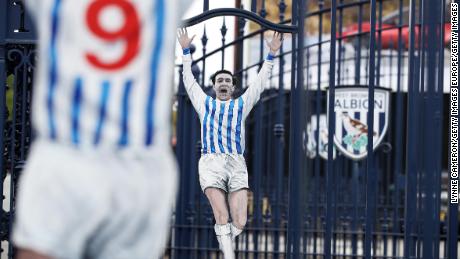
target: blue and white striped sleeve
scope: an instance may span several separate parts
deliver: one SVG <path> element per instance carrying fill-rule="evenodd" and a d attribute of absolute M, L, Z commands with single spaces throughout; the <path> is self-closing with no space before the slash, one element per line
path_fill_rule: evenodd
<path fill-rule="evenodd" d="M 193 75 L 191 67 L 192 63 L 192 58 L 185 48 L 183 58 L 183 80 L 185 88 L 192 103 L 196 111 L 201 114 L 202 105 L 204 102 L 207 96 L 197 82 Z"/>
<path fill-rule="evenodd" d="M 255 81 L 251 84 L 249 86 L 245 93 L 242 96 L 244 101 L 246 110 L 247 115 L 252 108 L 257 102 L 260 98 L 261 93 L 264 91 L 267 84 L 269 80 L 274 63 L 273 60 L 273 56 L 269 54 L 266 59 Z"/>

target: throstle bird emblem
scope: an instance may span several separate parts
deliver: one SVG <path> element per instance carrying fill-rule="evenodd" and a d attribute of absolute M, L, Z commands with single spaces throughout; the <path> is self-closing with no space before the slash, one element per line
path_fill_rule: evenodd
<path fill-rule="evenodd" d="M 358 139 L 361 136 L 365 134 L 367 137 L 368 131 L 368 126 L 362 122 L 356 119 L 351 118 L 348 112 L 342 112 L 341 116 L 343 117 L 343 121 L 344 127 L 346 130 L 348 134 L 352 135 L 354 140 Z M 377 132 L 373 131 L 373 136 L 377 136 Z"/>

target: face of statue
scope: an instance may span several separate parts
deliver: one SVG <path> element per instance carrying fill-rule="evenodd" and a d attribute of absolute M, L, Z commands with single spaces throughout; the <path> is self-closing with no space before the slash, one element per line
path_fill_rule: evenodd
<path fill-rule="evenodd" d="M 218 99 L 222 101 L 226 101 L 232 98 L 232 95 L 235 89 L 235 87 L 233 84 L 233 79 L 231 75 L 227 73 L 219 73 L 221 74 L 217 74 L 215 78 L 215 82 L 213 87 L 216 93 L 217 100 Z"/>

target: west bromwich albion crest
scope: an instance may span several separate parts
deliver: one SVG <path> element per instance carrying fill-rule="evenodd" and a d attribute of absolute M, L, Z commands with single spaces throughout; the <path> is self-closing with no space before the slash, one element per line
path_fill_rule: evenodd
<path fill-rule="evenodd" d="M 327 114 L 319 114 L 319 126 L 318 128 L 318 120 L 316 115 L 312 115 L 308 121 L 306 129 L 303 133 L 303 146 L 306 153 L 307 157 L 312 158 L 316 157 L 317 143 L 319 143 L 319 155 L 324 159 L 328 160 L 328 137 L 327 118 Z M 333 159 L 337 158 L 336 157 L 336 149 L 333 144 Z M 317 140 L 315 135 L 318 129 L 319 128 L 318 138 Z"/>
<path fill-rule="evenodd" d="M 368 87 L 352 86 L 341 86 L 335 88 L 335 99 L 334 103 L 335 121 L 335 127 L 334 142 L 339 150 L 348 157 L 355 160 L 361 160 L 367 156 L 367 145 L 370 138 L 367 119 L 369 102 L 368 93 Z M 374 95 L 374 119 L 372 137 L 374 150 L 381 143 L 387 131 L 388 125 L 390 91 L 384 88 L 376 87 Z"/>

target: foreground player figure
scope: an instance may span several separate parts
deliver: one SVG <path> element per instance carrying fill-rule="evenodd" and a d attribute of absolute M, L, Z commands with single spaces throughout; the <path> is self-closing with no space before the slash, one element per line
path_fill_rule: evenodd
<path fill-rule="evenodd" d="M 252 108 L 258 101 L 268 82 L 273 65 L 273 60 L 282 43 L 282 34 L 275 32 L 271 41 L 266 41 L 270 51 L 260 71 L 256 80 L 246 91 L 242 96 L 236 99 L 232 99 L 232 95 L 235 89 L 236 80 L 229 71 L 224 70 L 218 71 L 212 76 L 213 88 L 216 93 L 216 99 L 206 95 L 193 77 L 191 66 L 192 61 L 189 48 L 194 36 L 190 39 L 186 30 L 181 28 L 178 32 L 178 39 L 183 51 L 183 79 L 186 90 L 195 109 L 199 115 L 201 124 L 202 154 L 199 163 L 199 178 L 201 187 L 211 204 L 216 223 L 215 232 L 225 259 L 231 259 L 235 258 L 232 241 L 242 232 L 247 220 L 247 202 L 248 176 L 246 165 L 243 155 L 245 146 L 244 138 L 245 134 L 245 120 Z M 227 197 L 232 221 L 229 224 L 229 214 L 226 201 Z"/>
<path fill-rule="evenodd" d="M 12 239 L 18 250 L 16 259 L 78 259 L 82 258 L 101 259 L 136 259 L 159 258 L 162 254 L 168 234 L 172 206 L 175 200 L 177 171 L 170 143 L 170 121 L 174 48 L 176 23 L 181 11 L 177 9 L 188 5 L 188 1 L 173 0 L 27 0 L 25 4 L 33 17 L 39 33 L 39 62 L 34 84 L 33 123 L 37 134 L 20 181 L 16 218 Z"/>

